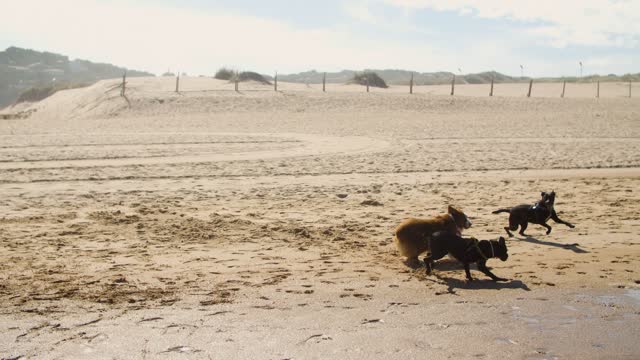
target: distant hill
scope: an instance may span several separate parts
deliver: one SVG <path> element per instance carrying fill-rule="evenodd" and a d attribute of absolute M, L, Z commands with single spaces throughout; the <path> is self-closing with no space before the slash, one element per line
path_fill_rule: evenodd
<path fill-rule="evenodd" d="M 327 83 L 346 83 L 353 79 L 356 73 L 369 72 L 376 72 L 388 85 L 406 85 L 410 82 L 412 71 L 400 70 L 387 69 L 383 70 L 367 69 L 362 71 L 346 70 L 338 72 L 329 72 L 325 75 Z M 479 73 L 460 75 L 456 75 L 456 83 L 461 84 L 481 84 L 490 83 L 493 77 L 495 83 L 504 83 L 527 82 L 532 78 L 526 77 L 513 77 L 493 71 Z M 640 81 L 640 73 L 635 74 L 627 74 L 622 76 L 611 74 L 605 76 L 595 75 L 591 75 L 580 78 L 574 77 L 540 78 L 535 78 L 534 81 L 545 82 L 562 82 L 560 81 L 575 82 L 612 81 Z M 450 72 L 433 72 L 425 73 L 413 72 L 415 85 L 438 85 L 451 83 L 452 78 L 454 74 Z M 279 75 L 279 80 L 284 82 L 305 83 L 322 83 L 323 73 L 312 70 L 310 71 L 286 75 Z"/>
<path fill-rule="evenodd" d="M 495 83 L 508 82 L 529 81 L 525 78 L 517 78 L 494 72 L 485 72 L 477 74 L 460 75 L 456 77 L 456 83 L 468 83 L 473 84 L 490 82 L 493 74 Z M 397 70 L 389 69 L 383 70 L 367 69 L 362 72 L 376 72 L 388 85 L 405 85 L 409 83 L 412 72 L 405 70 Z M 425 73 L 413 72 L 415 85 L 433 85 L 446 84 L 450 83 L 454 74 L 450 72 L 437 72 Z M 279 75 L 279 80 L 286 82 L 305 83 L 322 83 L 323 73 L 313 70 L 296 74 L 283 75 Z M 353 79 L 356 74 L 361 72 L 352 70 L 344 70 L 340 72 L 327 73 L 326 81 L 329 83 L 346 83 Z"/>
<path fill-rule="evenodd" d="M 155 76 L 146 72 L 131 70 L 109 64 L 95 63 L 85 60 L 71 60 L 66 56 L 48 52 L 42 52 L 14 47 L 10 47 L 0 53 L 0 108 L 14 103 L 22 93 L 33 88 L 68 87 L 75 87 L 81 84 L 89 84 L 99 80 L 120 77 L 126 69 L 127 76 Z"/>

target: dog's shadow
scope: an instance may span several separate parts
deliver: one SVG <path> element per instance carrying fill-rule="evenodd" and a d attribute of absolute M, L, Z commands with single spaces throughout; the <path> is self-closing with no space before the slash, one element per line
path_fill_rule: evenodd
<path fill-rule="evenodd" d="M 472 275 L 475 279 L 470 282 L 465 279 L 459 279 L 446 276 L 446 272 L 457 271 L 455 272 L 464 271 L 464 266 L 458 261 L 451 259 L 442 259 L 435 264 L 437 264 L 432 274 L 427 279 L 447 285 L 447 292 L 451 294 L 456 294 L 455 289 L 477 290 L 486 289 L 500 290 L 503 289 L 521 289 L 527 291 L 531 290 L 525 283 L 520 280 L 512 279 L 503 282 L 499 282 L 488 279 L 483 273 L 478 271 L 474 263 L 471 265 Z M 406 264 L 416 271 L 424 271 L 424 266 L 420 263 L 416 264 Z"/>
<path fill-rule="evenodd" d="M 589 251 L 582 249 L 578 243 L 569 244 L 565 244 L 548 241 L 544 241 L 531 236 L 527 236 L 524 238 L 517 238 L 521 241 L 528 242 L 534 244 L 550 246 L 561 248 L 573 251 L 576 253 L 589 253 Z"/>
<path fill-rule="evenodd" d="M 521 280 L 511 279 L 499 282 L 488 279 L 481 279 L 474 276 L 474 280 L 470 282 L 466 280 L 448 277 L 434 271 L 434 276 L 440 281 L 446 284 L 448 293 L 455 294 L 455 289 L 476 290 L 484 290 L 489 289 L 493 290 L 510 289 L 521 289 L 527 291 L 531 291 L 531 289 L 523 282 Z M 484 277 L 484 274 L 480 275 Z"/>

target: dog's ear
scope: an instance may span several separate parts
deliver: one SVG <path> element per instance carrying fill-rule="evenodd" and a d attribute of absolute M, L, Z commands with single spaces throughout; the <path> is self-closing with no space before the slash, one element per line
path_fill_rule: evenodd
<path fill-rule="evenodd" d="M 546 194 L 546 192 L 541 192 L 541 197 L 543 197 L 544 198 Z"/>
<path fill-rule="evenodd" d="M 447 209 L 447 212 L 450 214 L 454 214 L 456 209 L 453 206 L 449 205 Z"/>
<path fill-rule="evenodd" d="M 500 236 L 499 239 L 499 243 L 500 245 L 505 247 L 506 249 L 506 241 L 504 237 Z"/>

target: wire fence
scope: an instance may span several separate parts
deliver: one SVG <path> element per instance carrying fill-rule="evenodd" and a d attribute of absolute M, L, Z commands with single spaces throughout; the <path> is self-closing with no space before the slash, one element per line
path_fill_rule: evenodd
<path fill-rule="evenodd" d="M 520 97 L 548 98 L 552 97 L 567 98 L 616 98 L 625 97 L 630 98 L 640 93 L 640 83 L 631 81 L 625 82 L 618 81 L 570 82 L 565 81 L 561 82 L 538 81 L 531 79 L 527 82 L 497 83 L 493 79 L 490 83 L 480 84 L 458 83 L 454 74 L 450 84 L 428 85 L 416 85 L 412 75 L 406 85 L 392 85 L 387 88 L 381 88 L 370 85 L 368 81 L 364 84 L 358 84 L 326 82 L 326 74 L 319 83 L 284 82 L 279 79 L 277 73 L 273 79 L 262 82 L 252 81 L 244 82 L 236 78 L 229 80 L 219 80 L 208 77 L 191 77 L 185 76 L 163 77 L 162 85 L 156 90 L 163 92 L 187 93 L 192 92 L 220 92 L 231 91 L 239 93 L 250 92 L 263 92 L 270 91 L 282 93 L 287 92 L 309 91 L 324 92 L 362 92 L 424 94 L 457 96 Z M 121 95 L 126 97 L 127 78 L 123 76 L 121 87 Z"/>

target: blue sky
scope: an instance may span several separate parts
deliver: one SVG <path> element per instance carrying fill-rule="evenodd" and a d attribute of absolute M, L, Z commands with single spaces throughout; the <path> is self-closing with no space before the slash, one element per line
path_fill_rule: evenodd
<path fill-rule="evenodd" d="M 308 70 L 333 71 L 344 69 L 385 68 L 405 69 L 423 72 L 447 71 L 467 73 L 493 70 L 519 76 L 521 63 L 527 76 L 570 76 L 579 74 L 579 62 L 584 63 L 584 74 L 640 72 L 640 0 L 539 0 L 535 1 L 467 0 L 329 0 L 323 1 L 265 0 L 155 0 L 126 1 L 122 0 L 20 0 L 0 0 L 0 47 L 17 46 L 62 53 L 74 58 L 81 58 L 160 73 L 169 69 L 196 75 L 213 73 L 221 66 L 271 73 L 288 73 Z"/>

